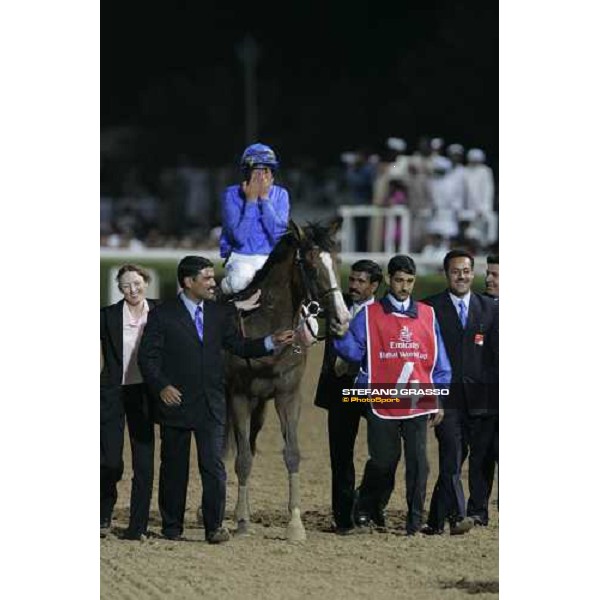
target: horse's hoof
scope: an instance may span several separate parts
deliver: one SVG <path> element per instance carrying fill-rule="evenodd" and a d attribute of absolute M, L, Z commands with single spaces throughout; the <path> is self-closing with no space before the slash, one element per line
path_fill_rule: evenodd
<path fill-rule="evenodd" d="M 250 524 L 249 522 L 244 520 L 240 520 L 239 522 L 238 520 L 237 527 L 235 533 L 236 536 L 240 536 L 249 535 L 252 533 L 250 528 Z"/>
<path fill-rule="evenodd" d="M 306 541 L 306 532 L 304 527 L 302 523 L 290 523 L 287 528 L 286 532 L 286 536 L 287 540 L 295 542 L 300 541 Z"/>

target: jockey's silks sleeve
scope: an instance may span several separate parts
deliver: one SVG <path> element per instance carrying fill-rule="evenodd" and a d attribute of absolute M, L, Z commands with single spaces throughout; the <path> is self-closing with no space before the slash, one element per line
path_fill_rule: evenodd
<path fill-rule="evenodd" d="M 347 362 L 352 363 L 360 363 L 361 369 L 357 378 L 357 383 L 366 383 L 367 361 L 367 342 L 365 310 L 363 308 L 351 321 L 348 331 L 342 337 L 333 339 L 333 346 L 336 353 Z"/>
<path fill-rule="evenodd" d="M 273 247 L 286 231 L 289 217 L 289 198 L 287 192 L 282 188 L 285 196 L 279 204 L 277 211 L 273 201 L 269 198 L 258 202 L 259 209 L 261 212 L 261 221 L 265 232 L 269 238 Z"/>
<path fill-rule="evenodd" d="M 285 188 L 274 184 L 271 188 L 268 199 L 251 202 L 247 202 L 239 185 L 226 188 L 222 201 L 222 231 L 220 241 L 221 256 L 226 258 L 232 251 L 239 254 L 258 255 L 268 255 L 274 247 L 286 230 L 289 216 L 289 194 Z"/>

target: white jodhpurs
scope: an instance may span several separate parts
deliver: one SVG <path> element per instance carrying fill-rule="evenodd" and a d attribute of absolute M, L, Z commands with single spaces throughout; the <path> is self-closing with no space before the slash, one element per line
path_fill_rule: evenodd
<path fill-rule="evenodd" d="M 254 277 L 256 273 L 265 263 L 269 255 L 249 255 L 239 254 L 232 252 L 225 267 L 226 273 L 221 283 L 221 288 L 225 294 L 237 293 L 247 287 Z"/>

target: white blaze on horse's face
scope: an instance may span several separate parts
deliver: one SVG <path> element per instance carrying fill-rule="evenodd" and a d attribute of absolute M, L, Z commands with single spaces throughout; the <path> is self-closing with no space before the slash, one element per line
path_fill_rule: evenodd
<path fill-rule="evenodd" d="M 351 317 L 343 299 L 342 293 L 339 289 L 336 277 L 332 258 L 330 252 L 321 251 L 319 254 L 320 259 L 328 272 L 330 289 L 334 288 L 338 288 L 333 294 L 336 319 L 342 324 L 345 324 L 349 322 Z"/>

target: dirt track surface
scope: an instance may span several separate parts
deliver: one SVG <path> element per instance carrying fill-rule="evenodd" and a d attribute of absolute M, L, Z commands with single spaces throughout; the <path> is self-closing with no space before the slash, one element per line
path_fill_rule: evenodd
<path fill-rule="evenodd" d="M 258 445 L 250 486 L 250 495 L 253 523 L 251 536 L 235 537 L 227 544 L 212 546 L 204 543 L 204 530 L 197 525 L 195 514 L 201 493 L 199 475 L 192 459 L 184 541 L 174 542 L 160 538 L 160 519 L 157 506 L 158 448 L 149 537 L 145 542 L 122 541 L 118 535 L 127 525 L 131 467 L 128 449 L 125 454 L 125 474 L 120 484 L 112 534 L 101 540 L 101 597 L 106 600 L 127 599 L 133 600 L 206 598 L 279 600 L 324 597 L 332 600 L 358 598 L 456 599 L 454 598 L 498 598 L 498 513 L 493 502 L 490 527 L 474 529 L 466 536 L 405 537 L 402 528 L 405 516 L 404 469 L 402 462 L 398 469 L 396 487 L 387 511 L 389 532 L 340 537 L 330 532 L 330 474 L 325 411 L 314 407 L 312 402 L 322 356 L 322 346 L 311 352 L 303 389 L 303 409 L 300 432 L 302 509 L 307 538 L 305 542 L 290 543 L 285 540 L 285 527 L 287 523 L 287 473 L 281 456 L 282 442 L 277 417 L 271 405 Z M 226 527 L 235 528 L 232 518 L 236 495 L 236 483 L 232 457 L 227 460 L 228 484 Z M 426 508 L 437 476 L 437 442 L 431 434 L 428 448 L 430 470 Z M 362 422 L 356 446 L 358 480 L 366 460 L 366 426 Z M 462 481 L 466 489 L 466 471 Z"/>

